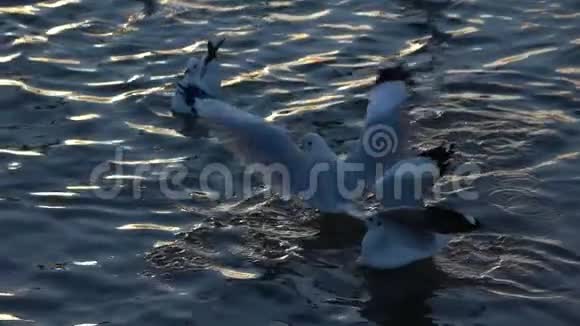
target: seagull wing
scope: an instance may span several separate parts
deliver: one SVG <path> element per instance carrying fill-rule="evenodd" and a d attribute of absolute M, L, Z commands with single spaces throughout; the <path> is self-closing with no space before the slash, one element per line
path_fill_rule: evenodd
<path fill-rule="evenodd" d="M 404 135 L 407 127 L 402 125 L 402 105 L 408 97 L 408 93 L 401 68 L 381 69 L 376 86 L 370 91 L 364 128 L 358 142 L 346 159 L 346 162 L 358 164 L 364 167 L 364 177 L 368 185 L 372 185 L 376 179 L 382 175 L 382 171 L 392 164 L 399 156 L 406 142 Z"/>
<path fill-rule="evenodd" d="M 270 167 L 281 173 L 286 173 L 291 181 L 291 186 L 294 192 L 301 188 L 307 180 L 308 170 L 311 165 L 311 160 L 292 140 L 286 129 L 267 122 L 263 118 L 241 110 L 229 104 L 219 100 L 207 98 L 196 98 L 193 107 L 193 111 L 199 122 L 204 123 L 226 135 L 228 147 L 248 163 L 259 163 Z"/>

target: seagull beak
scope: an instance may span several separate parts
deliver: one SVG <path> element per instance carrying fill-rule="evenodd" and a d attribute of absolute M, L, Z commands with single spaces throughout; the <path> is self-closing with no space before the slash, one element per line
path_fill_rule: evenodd
<path fill-rule="evenodd" d="M 186 68 L 181 75 L 178 75 L 177 78 L 181 78 L 182 79 L 189 74 L 190 70 L 189 68 Z"/>
<path fill-rule="evenodd" d="M 219 49 L 222 45 L 224 43 L 225 39 L 221 39 L 215 46 L 211 41 L 208 41 L 207 48 L 208 52 L 205 58 L 205 65 L 206 65 L 210 62 L 217 57 L 217 53 Z"/>

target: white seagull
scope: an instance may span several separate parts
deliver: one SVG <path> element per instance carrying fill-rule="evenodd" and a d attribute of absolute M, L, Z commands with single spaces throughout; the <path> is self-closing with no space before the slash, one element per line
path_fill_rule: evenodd
<path fill-rule="evenodd" d="M 452 233 L 472 230 L 479 226 L 479 222 L 473 218 L 442 207 L 424 207 L 423 200 L 425 194 L 445 171 L 452 152 L 452 147 L 439 146 L 414 157 L 402 159 L 404 146 L 402 139 L 406 128 L 401 121 L 402 106 L 408 97 L 407 82 L 410 75 L 401 67 L 386 68 L 379 71 L 375 85 L 370 92 L 365 123 L 360 139 L 355 147 L 344 160 L 339 158 L 319 134 L 310 132 L 302 138 L 299 146 L 294 142 L 286 129 L 266 121 L 260 117 L 244 111 L 216 98 L 219 94 L 219 74 L 209 75 L 211 71 L 219 72 L 219 64 L 213 60 L 218 47 L 208 44 L 208 54 L 201 60 L 191 59 L 183 80 L 178 83 L 172 106 L 174 112 L 187 115 L 196 120 L 228 135 L 227 144 L 249 165 L 270 176 L 267 180 L 272 188 L 287 198 L 292 195 L 299 195 L 310 205 L 324 213 L 345 213 L 364 220 L 368 230 L 363 239 L 358 263 L 371 268 L 384 269 L 398 268 L 433 255 L 446 245 Z M 386 210 L 370 216 L 355 208 L 355 202 L 362 194 L 364 190 L 373 191 Z"/>
<path fill-rule="evenodd" d="M 361 243 L 361 252 L 357 261 L 359 265 L 377 269 L 393 269 L 405 266 L 414 262 L 431 257 L 444 248 L 455 233 L 469 232 L 480 227 L 480 223 L 473 217 L 459 213 L 451 209 L 435 206 L 429 207 L 403 207 L 387 209 L 367 218 L 366 221 L 367 231 Z"/>
<path fill-rule="evenodd" d="M 376 84 L 370 92 L 364 129 L 360 140 L 351 153 L 343 160 L 338 158 L 323 138 L 318 133 L 308 133 L 301 139 L 299 147 L 292 139 L 286 129 L 266 121 L 260 117 L 244 111 L 216 98 L 208 85 L 209 77 L 205 60 L 192 60 L 182 81 L 178 83 L 172 106 L 174 111 L 184 114 L 188 112 L 199 122 L 230 135 L 227 143 L 243 160 L 254 168 L 268 169 L 270 186 L 286 198 L 292 195 L 298 195 L 313 207 L 325 213 L 353 213 L 354 201 L 362 195 L 365 190 L 375 190 L 376 176 L 396 175 L 394 171 L 389 172 L 388 168 L 401 157 L 402 150 L 398 143 L 401 132 L 400 118 L 402 105 L 408 97 L 406 82 L 409 74 L 401 67 L 380 69 Z M 436 162 L 426 158 L 419 159 L 435 166 Z M 391 178 L 382 178 L 378 185 L 380 187 Z M 390 202 L 384 202 L 388 206 L 401 206 Z M 210 65 L 212 56 L 208 54 Z M 410 164 L 418 159 L 412 158 Z"/>
<path fill-rule="evenodd" d="M 191 112 L 191 107 L 195 97 L 208 97 L 217 98 L 221 97 L 221 87 L 222 75 L 220 65 L 216 60 L 218 51 L 226 39 L 222 39 L 214 45 L 210 40 L 207 44 L 207 53 L 201 58 L 192 57 L 188 61 L 182 80 L 178 82 L 175 93 L 172 99 L 171 109 L 174 114 L 181 115 L 190 116 Z M 189 92 L 184 92 L 184 89 L 190 85 L 198 86 L 194 88 L 189 88 Z"/>

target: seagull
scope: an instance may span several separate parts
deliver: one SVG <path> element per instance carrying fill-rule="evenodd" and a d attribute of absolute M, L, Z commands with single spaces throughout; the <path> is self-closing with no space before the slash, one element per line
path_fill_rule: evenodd
<path fill-rule="evenodd" d="M 208 43 L 208 53 L 202 61 L 191 59 L 183 79 L 179 82 L 172 103 L 173 110 L 183 114 L 187 112 L 198 122 L 229 136 L 226 144 L 248 165 L 269 172 L 268 184 L 285 199 L 295 194 L 302 197 L 308 204 L 324 213 L 347 213 L 352 214 L 356 212 L 354 200 L 361 197 L 364 191 L 375 188 L 376 175 L 380 175 L 398 160 L 404 148 L 398 144 L 403 129 L 400 118 L 403 104 L 409 96 L 407 86 L 408 72 L 401 66 L 385 68 L 379 70 L 374 87 L 370 91 L 364 128 L 361 138 L 346 159 L 340 159 L 330 147 L 323 137 L 316 133 L 307 133 L 297 145 L 290 136 L 288 130 L 267 121 L 261 117 L 242 110 L 217 98 L 215 87 L 210 87 L 209 80 L 214 81 L 212 85 L 217 87 L 216 78 L 210 78 L 208 69 L 211 65 L 216 47 Z"/>
<path fill-rule="evenodd" d="M 365 218 L 366 232 L 361 243 L 361 252 L 356 264 L 374 269 L 396 269 L 433 256 L 446 246 L 455 233 L 461 233 L 473 231 L 481 226 L 480 222 L 473 217 L 439 205 L 433 206 L 425 206 L 424 201 L 426 193 L 431 190 L 438 179 L 447 172 L 454 150 L 453 144 L 443 144 L 434 148 L 424 151 L 414 158 L 396 162 L 375 184 L 376 193 L 382 203 L 383 209 L 377 213 Z"/>
<path fill-rule="evenodd" d="M 396 162 L 378 178 L 374 185 L 374 193 L 377 199 L 379 199 L 384 208 L 412 207 L 417 208 L 424 206 L 424 198 L 431 193 L 434 186 L 438 179 L 446 173 L 449 167 L 451 159 L 454 153 L 454 144 L 448 144 L 444 143 L 436 147 L 424 151 L 420 153 L 415 157 L 403 159 Z"/>
<path fill-rule="evenodd" d="M 346 214 L 364 221 L 367 230 L 361 243 L 361 254 L 357 261 L 360 265 L 378 269 L 394 269 L 434 255 L 447 244 L 452 233 L 469 231 L 478 227 L 479 223 L 475 218 L 438 206 L 424 206 L 425 193 L 431 189 L 440 176 L 447 172 L 453 152 L 453 145 L 444 144 L 416 155 L 407 156 L 403 142 L 406 129 L 401 117 L 403 106 L 409 96 L 407 87 L 410 83 L 409 73 L 401 66 L 379 69 L 376 81 L 369 94 L 364 127 L 354 149 L 343 159 L 338 157 L 321 135 L 309 132 L 296 144 L 286 129 L 267 121 L 261 117 L 242 110 L 219 99 L 219 77 L 209 76 L 208 66 L 215 72 L 219 66 L 213 60 L 221 42 L 216 46 L 208 42 L 208 54 L 201 60 L 190 60 L 183 80 L 178 83 L 173 102 L 173 110 L 188 115 L 198 123 L 206 125 L 226 136 L 225 144 L 255 171 L 262 172 L 266 177 L 268 185 L 285 198 L 295 195 L 302 197 L 306 203 L 325 214 Z M 374 192 L 384 209 L 380 212 L 372 215 L 360 211 L 354 203 L 366 191 Z M 356 188 L 364 191 L 351 191 Z"/>
<path fill-rule="evenodd" d="M 423 208 L 415 207 L 402 207 L 387 209 L 371 216 L 366 219 L 367 231 L 361 243 L 361 252 L 357 261 L 359 265 L 374 269 L 396 269 L 433 256 L 445 247 L 454 234 L 472 231 L 481 226 L 480 222 L 471 216 L 462 214 L 451 209 L 439 206 L 428 206 Z"/>
<path fill-rule="evenodd" d="M 194 57 L 189 59 L 182 80 L 177 83 L 175 94 L 172 99 L 171 110 L 176 115 L 182 115 L 189 116 L 191 113 L 191 107 L 195 97 L 208 97 L 217 98 L 221 97 L 221 85 L 222 77 L 220 65 L 216 60 L 218 51 L 226 39 L 221 39 L 214 45 L 210 39 L 207 44 L 207 52 L 203 57 L 199 58 Z M 195 87 L 190 87 L 190 85 L 195 85 Z"/>

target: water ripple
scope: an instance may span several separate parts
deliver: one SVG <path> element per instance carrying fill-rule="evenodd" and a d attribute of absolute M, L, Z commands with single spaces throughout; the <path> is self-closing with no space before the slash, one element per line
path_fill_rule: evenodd
<path fill-rule="evenodd" d="M 0 6 L 0 121 L 0 222 L 1 319 L 6 323 L 36 323 L 44 325 L 96 325 L 106 323 L 140 325 L 190 325 L 192 312 L 200 323 L 283 325 L 440 324 L 575 324 L 579 273 L 580 268 L 576 193 L 579 171 L 580 62 L 578 58 L 578 6 L 576 0 L 495 2 L 485 1 L 256 1 L 151 1 L 7 0 Z M 227 37 L 221 56 L 224 73 L 224 95 L 236 105 L 289 129 L 293 138 L 312 131 L 320 132 L 340 155 L 345 154 L 364 123 L 366 95 L 374 82 L 376 66 L 401 60 L 410 68 L 415 83 L 408 111 L 412 123 L 410 143 L 420 148 L 449 140 L 457 145 L 456 165 L 467 163 L 478 166 L 480 173 L 469 177 L 450 176 L 441 183 L 449 187 L 455 180 L 472 182 L 462 189 L 447 189 L 442 202 L 479 218 L 484 226 L 480 232 L 457 238 L 434 260 L 398 272 L 372 273 L 355 268 L 363 227 L 343 216 L 328 220 L 299 203 L 260 196 L 213 202 L 213 192 L 194 189 L 182 198 L 168 198 L 159 190 L 159 170 L 184 163 L 190 174 L 185 182 L 194 183 L 205 164 L 219 162 L 238 172 L 241 164 L 215 139 L 179 133 L 180 123 L 168 113 L 173 86 L 189 57 L 203 54 L 207 37 Z M 100 166 L 111 169 L 94 185 L 91 171 Z M 478 201 L 460 198 L 464 189 L 478 191 Z M 97 194 L 119 187 L 117 197 L 105 199 Z M 141 167 L 153 167 L 149 174 L 136 173 Z"/>

